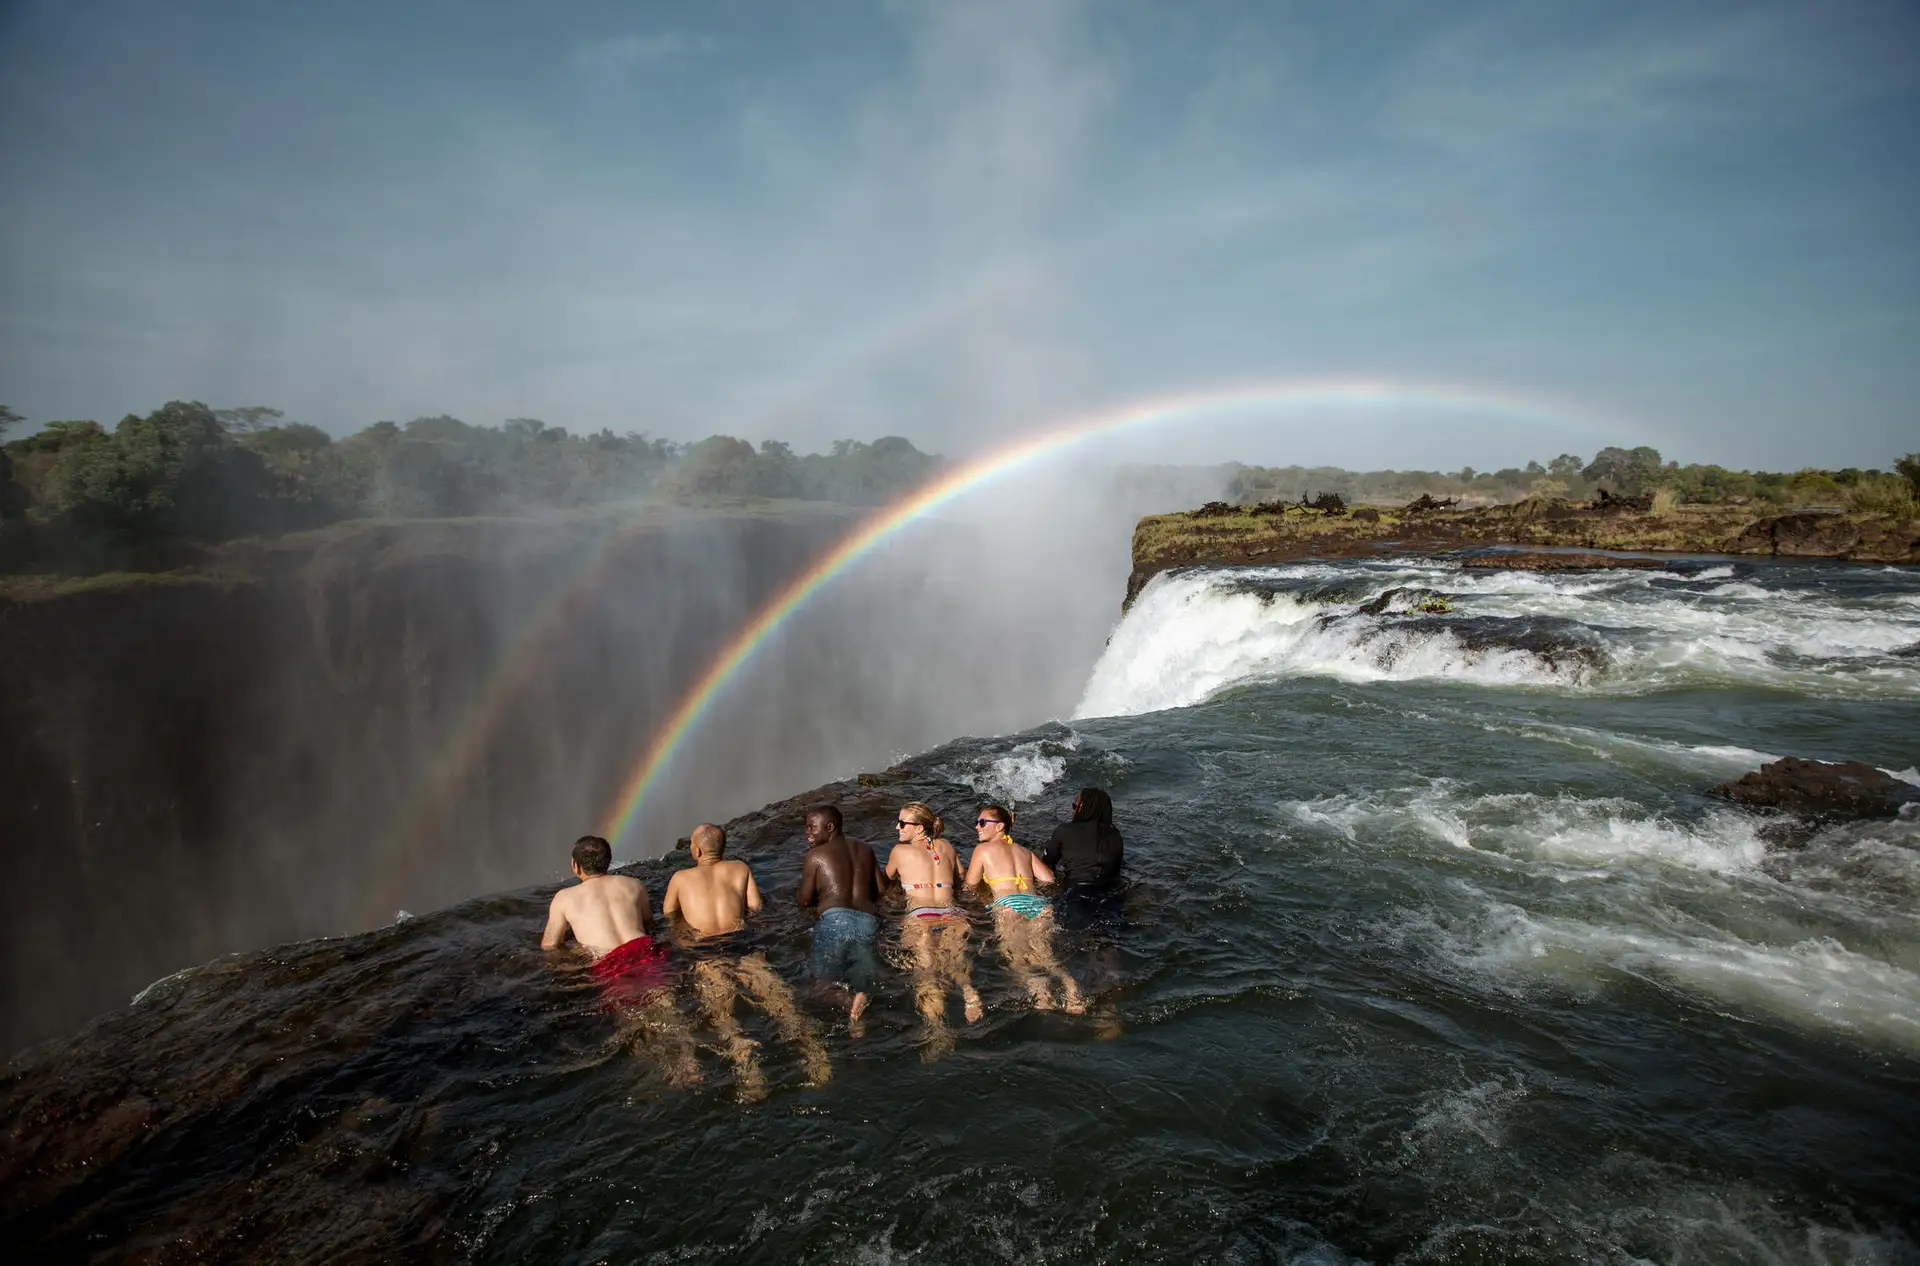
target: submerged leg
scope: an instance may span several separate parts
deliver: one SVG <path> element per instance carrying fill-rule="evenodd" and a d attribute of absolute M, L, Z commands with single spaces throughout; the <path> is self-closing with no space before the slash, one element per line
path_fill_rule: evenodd
<path fill-rule="evenodd" d="M 972 984 L 966 952 L 970 927 L 964 919 L 952 918 L 943 921 L 940 931 L 939 954 L 941 973 L 957 985 L 963 998 L 966 1019 L 969 1024 L 979 1021 L 983 1014 L 982 1000 Z"/>
<path fill-rule="evenodd" d="M 670 1086 L 681 1090 L 702 1080 L 693 1031 L 675 1002 L 671 991 L 663 988 L 654 991 L 642 1002 L 628 1011 L 623 1025 L 632 1041 L 657 1047 Z"/>
<path fill-rule="evenodd" d="M 923 1057 L 931 1062 L 952 1049 L 953 1040 L 945 1022 L 945 988 L 936 959 L 930 920 L 920 919 L 909 915 L 902 926 L 901 945 L 912 954 L 915 1002 L 926 1029 L 928 1044 Z"/>
<path fill-rule="evenodd" d="M 1010 909 L 994 910 L 995 935 L 1003 958 L 1010 972 L 1028 992 L 1036 1009 L 1047 1010 L 1052 1008 L 1052 999 L 1044 977 L 1036 973 L 1032 963 L 1027 924 L 1028 920 Z"/>
<path fill-rule="evenodd" d="M 1030 963 L 1044 976 L 1057 976 L 1061 982 L 1064 998 L 1064 1009 L 1071 1014 L 1083 1014 L 1086 1008 L 1084 999 L 1073 976 L 1059 964 L 1052 945 L 1054 917 L 1050 909 L 1029 920 L 1026 931 Z"/>
<path fill-rule="evenodd" d="M 741 982 L 757 1003 L 773 1020 L 785 1038 L 799 1048 L 805 1063 L 807 1084 L 814 1086 L 823 1085 L 831 1078 L 830 1062 L 812 1023 L 797 1010 L 791 990 L 773 971 L 762 953 L 753 953 L 744 957 L 737 968 Z"/>
<path fill-rule="evenodd" d="M 756 1044 L 743 1033 L 733 1013 L 737 986 L 732 971 L 723 963 L 710 959 L 699 962 L 695 969 L 695 987 L 709 1022 L 719 1040 L 720 1048 L 736 1070 L 737 1092 L 741 1099 L 751 1101 L 764 1097 L 766 1092 L 763 1075 L 754 1054 Z"/>

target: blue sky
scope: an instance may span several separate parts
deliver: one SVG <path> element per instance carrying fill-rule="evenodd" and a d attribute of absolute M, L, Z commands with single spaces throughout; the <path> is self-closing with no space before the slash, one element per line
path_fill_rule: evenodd
<path fill-rule="evenodd" d="M 1488 468 L 1619 441 L 1737 466 L 1880 465 L 1920 442 L 1920 6 L 1846 0 L 1815 4 L 1066 3 L 326 4 L 13 0 L 0 11 L 0 397 L 34 422 L 145 411 L 171 398 L 275 405 L 336 432 L 443 410 L 483 424 L 514 416 L 691 438 L 719 431 L 818 447 L 835 437 L 899 433 L 937 451 L 970 452 L 1034 425 L 1141 396 L 1298 377 L 1415 380 L 1530 394 L 1585 425 L 1516 425 L 1407 408 L 1373 417 L 1176 428 L 1138 446 L 1140 456 Z"/>

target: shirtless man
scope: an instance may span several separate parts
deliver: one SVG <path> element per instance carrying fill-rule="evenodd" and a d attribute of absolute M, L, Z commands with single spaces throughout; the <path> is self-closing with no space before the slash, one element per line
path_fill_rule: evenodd
<path fill-rule="evenodd" d="M 663 918 L 680 917 L 697 938 L 716 937 L 743 929 L 746 914 L 760 912 L 762 900 L 750 868 L 742 861 L 725 859 L 725 831 L 716 825 L 702 824 L 693 831 L 688 849 L 695 865 L 671 875 L 663 901 Z"/>
<path fill-rule="evenodd" d="M 820 911 L 814 929 L 810 971 L 816 981 L 844 982 L 853 992 L 848 1021 L 856 1036 L 877 968 L 873 944 L 879 927 L 878 902 L 886 885 L 870 848 L 843 835 L 843 818 L 836 805 L 822 804 L 807 809 L 804 832 L 807 845 L 795 903 Z"/>
<path fill-rule="evenodd" d="M 575 887 L 561 889 L 553 897 L 542 942 L 544 950 L 563 947 L 570 930 L 575 940 L 599 961 L 619 950 L 630 955 L 652 951 L 649 895 L 643 883 L 630 877 L 609 874 L 612 848 L 604 838 L 583 835 L 572 847 L 571 872 L 581 882 Z"/>
<path fill-rule="evenodd" d="M 741 988 L 773 1019 L 786 1037 L 801 1048 L 810 1085 L 824 1084 L 832 1075 L 828 1059 L 809 1023 L 797 1012 L 790 990 L 772 971 L 763 954 L 754 951 L 736 960 L 713 952 L 700 957 L 694 971 L 697 992 L 731 1062 L 735 1065 L 739 1096 L 748 1101 L 765 1097 L 765 1080 L 754 1054 L 755 1043 L 743 1034 L 732 1012 Z M 663 919 L 677 917 L 696 947 L 744 930 L 747 914 L 761 911 L 762 899 L 750 869 L 744 862 L 725 859 L 726 836 L 722 827 L 704 823 L 693 831 L 689 847 L 694 865 L 672 875 L 663 900 Z"/>
<path fill-rule="evenodd" d="M 921 801 L 903 805 L 896 820 L 898 839 L 885 867 L 887 877 L 899 880 L 908 900 L 901 931 L 901 945 L 915 957 L 915 1003 L 926 1025 L 929 1042 L 924 1055 L 930 1061 L 952 1048 L 952 1038 L 945 1025 L 947 981 L 959 988 L 968 1024 L 979 1021 L 983 1013 L 981 1000 L 972 983 L 966 955 L 969 926 L 965 914 L 955 905 L 962 869 L 953 845 L 941 836 L 942 820 Z"/>
<path fill-rule="evenodd" d="M 649 896 L 643 883 L 630 877 L 608 874 L 613 854 L 605 838 L 584 835 L 572 846 L 571 869 L 580 884 L 563 888 L 553 896 L 541 948 L 552 951 L 564 946 L 569 934 L 595 958 L 590 970 L 608 1005 L 618 1013 L 640 1010 L 642 1026 L 658 1035 L 672 1048 L 668 1078 L 678 1086 L 700 1079 L 692 1038 L 674 1006 L 664 951 L 653 943 Z"/>

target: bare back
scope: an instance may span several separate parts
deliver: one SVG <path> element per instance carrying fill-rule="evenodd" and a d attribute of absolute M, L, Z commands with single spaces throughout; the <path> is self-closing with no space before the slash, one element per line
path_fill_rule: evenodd
<path fill-rule="evenodd" d="M 966 876 L 965 888 L 972 889 L 976 884 L 986 883 L 995 899 L 1018 892 L 1031 892 L 1037 883 L 1053 883 L 1053 872 L 1030 851 L 1003 835 L 990 841 L 978 845 L 972 854 Z"/>
<path fill-rule="evenodd" d="M 586 877 L 576 886 L 562 889 L 553 897 L 543 947 L 556 948 L 564 943 L 568 931 L 579 944 L 598 956 L 650 933 L 649 895 L 643 883 L 631 877 L 607 874 Z"/>
<path fill-rule="evenodd" d="M 678 915 L 696 935 L 703 937 L 723 935 L 743 928 L 747 912 L 757 912 L 761 907 L 761 898 L 749 867 L 737 859 L 699 863 L 675 873 L 670 880 L 663 902 L 663 917 Z"/>
<path fill-rule="evenodd" d="M 878 868 L 871 849 L 864 844 L 837 833 L 824 842 L 810 847 L 803 857 L 801 881 L 796 896 L 797 903 L 804 906 L 816 906 L 821 911 L 837 908 L 849 908 L 878 917 L 881 886 Z"/>
<path fill-rule="evenodd" d="M 890 877 L 897 877 L 906 893 L 908 908 L 949 906 L 955 901 L 961 868 L 953 845 L 944 838 L 930 841 L 897 844 L 890 855 L 886 872 Z"/>

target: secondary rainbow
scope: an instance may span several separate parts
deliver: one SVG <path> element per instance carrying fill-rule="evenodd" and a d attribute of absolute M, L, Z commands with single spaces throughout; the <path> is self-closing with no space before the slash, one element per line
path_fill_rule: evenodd
<path fill-rule="evenodd" d="M 413 860 L 413 842 L 447 803 L 461 776 L 475 764 L 508 708 L 537 667 L 546 662 L 557 638 L 570 624 L 580 604 L 595 593 L 624 545 L 660 522 L 654 505 L 642 500 L 622 509 L 622 519 L 607 529 L 596 547 L 585 551 L 574 571 L 553 584 L 544 600 L 535 604 L 519 623 L 489 675 L 479 683 L 443 731 L 445 737 L 424 776 L 418 780 L 375 851 L 372 869 L 362 893 L 358 914 L 361 923 L 383 922 Z"/>
<path fill-rule="evenodd" d="M 649 743 L 610 807 L 604 834 L 618 846 L 633 829 L 646 798 L 680 746 L 737 671 L 811 597 L 853 563 L 913 521 L 1007 472 L 1053 455 L 1089 438 L 1128 428 L 1253 409 L 1281 410 L 1339 407 L 1391 407 L 1477 413 L 1529 423 L 1602 430 L 1599 425 L 1568 410 L 1515 394 L 1458 387 L 1366 381 L 1314 381 L 1244 387 L 1137 402 L 1054 426 L 962 464 L 862 523 L 821 559 L 782 590 L 719 653 Z"/>

